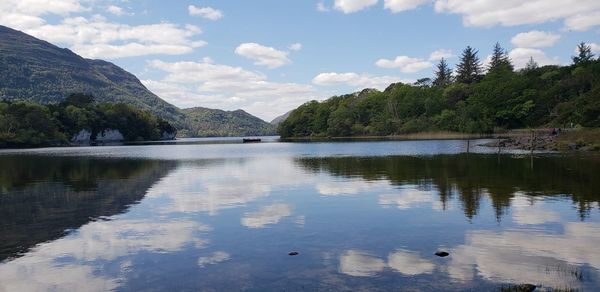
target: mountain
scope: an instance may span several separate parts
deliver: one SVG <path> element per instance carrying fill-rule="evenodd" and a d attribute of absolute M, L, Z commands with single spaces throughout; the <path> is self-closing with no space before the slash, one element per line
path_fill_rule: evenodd
<path fill-rule="evenodd" d="M 186 129 L 180 131 L 180 135 L 187 136 L 252 136 L 275 135 L 276 131 L 274 126 L 242 110 L 228 111 L 218 110 L 200 107 L 181 110 L 186 116 L 185 124 L 187 125 Z"/>
<path fill-rule="evenodd" d="M 291 110 L 286 113 L 275 118 L 270 122 L 271 125 L 276 126 L 277 126 L 286 120 L 293 111 L 294 110 Z"/>
<path fill-rule="evenodd" d="M 0 100 L 24 100 L 44 104 L 60 102 L 73 93 L 83 93 L 93 95 L 98 102 L 107 103 L 125 103 L 150 112 L 170 122 L 178 128 L 182 136 L 246 136 L 276 133 L 274 128 L 266 122 L 241 110 L 230 112 L 205 108 L 198 108 L 182 110 L 160 98 L 145 87 L 136 76 L 113 64 L 102 60 L 86 59 L 72 52 L 8 27 L 0 26 Z"/>
<path fill-rule="evenodd" d="M 166 102 L 148 90 L 134 75 L 111 63 L 100 60 L 92 60 L 83 58 L 69 50 L 61 48 L 23 33 L 0 25 L 0 99 L 13 100 L 24 100 L 42 103 L 55 103 L 62 100 L 72 93 L 85 93 L 93 95 L 98 102 L 126 103 L 151 112 L 181 127 L 184 117 L 178 108 Z"/>

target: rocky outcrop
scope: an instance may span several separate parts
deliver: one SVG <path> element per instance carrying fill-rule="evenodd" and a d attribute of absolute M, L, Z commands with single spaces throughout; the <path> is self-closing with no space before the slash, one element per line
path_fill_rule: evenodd
<path fill-rule="evenodd" d="M 119 130 L 107 129 L 105 129 L 97 134 L 95 138 L 95 142 L 102 142 L 100 143 L 109 142 L 121 142 L 125 140 L 123 135 L 122 134 Z"/>
<path fill-rule="evenodd" d="M 72 136 L 71 141 L 72 143 L 81 144 L 88 144 L 91 142 L 91 138 L 92 134 L 90 130 L 85 129 Z"/>
<path fill-rule="evenodd" d="M 177 132 L 172 132 L 164 131 L 161 136 L 160 140 L 175 140 Z"/>

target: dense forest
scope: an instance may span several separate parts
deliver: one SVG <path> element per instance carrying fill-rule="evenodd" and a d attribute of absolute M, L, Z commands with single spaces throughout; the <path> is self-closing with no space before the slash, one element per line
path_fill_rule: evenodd
<path fill-rule="evenodd" d="M 489 133 L 510 129 L 549 126 L 562 127 L 600 127 L 600 60 L 594 58 L 590 47 L 584 43 L 579 44 L 577 56 L 572 57 L 573 63 L 568 66 L 539 66 L 532 58 L 522 70 L 515 70 L 506 50 L 497 43 L 494 47 L 490 62 L 484 69 L 476 50 L 468 46 L 463 52 L 454 71 L 443 58 L 437 65 L 434 78 L 423 78 L 412 84 L 393 83 L 383 91 L 368 89 L 352 94 L 332 97 L 322 102 L 311 101 L 294 110 L 286 120 L 279 125 L 278 132 L 283 137 L 304 137 L 383 136 L 428 131 L 451 131 L 471 133 Z"/>
<path fill-rule="evenodd" d="M 118 130 L 127 141 L 144 140 L 154 140 L 161 139 L 164 133 L 175 133 L 176 129 L 166 121 L 147 112 L 126 104 L 119 103 L 113 104 L 95 102 L 92 96 L 81 94 L 72 94 L 63 101 L 57 104 L 43 105 L 22 101 L 17 102 L 7 101 L 0 101 L 0 148 L 7 147 L 34 147 L 64 145 L 68 144 L 73 136 L 83 130 L 89 131 L 93 140 L 99 132 L 109 129 Z"/>

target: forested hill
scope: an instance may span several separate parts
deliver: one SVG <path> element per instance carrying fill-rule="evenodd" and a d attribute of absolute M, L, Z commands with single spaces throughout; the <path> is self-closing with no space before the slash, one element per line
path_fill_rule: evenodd
<path fill-rule="evenodd" d="M 182 136 L 207 136 L 211 137 L 222 136 L 251 136 L 276 135 L 276 127 L 242 110 L 226 111 L 199 107 L 181 110 L 186 114 L 186 124 L 189 126 L 183 130 Z"/>
<path fill-rule="evenodd" d="M 60 48 L 52 44 L 4 26 L 0 26 L 0 101 L 27 101 L 44 104 L 58 104 L 73 93 L 91 94 L 98 103 L 125 103 L 138 109 L 145 110 L 164 119 L 177 127 L 181 136 L 242 136 L 272 134 L 276 132 L 274 127 L 256 117 L 242 111 L 226 112 L 214 109 L 200 108 L 182 110 L 160 98 L 145 87 L 134 75 L 107 61 L 85 59 L 67 49 Z"/>
<path fill-rule="evenodd" d="M 316 136 L 329 137 L 372 135 L 382 136 L 427 131 L 454 131 L 476 133 L 487 133 L 504 129 L 550 126 L 559 127 L 579 126 L 584 127 L 600 127 L 600 60 L 596 59 L 588 45 L 581 42 L 570 66 L 547 66 L 539 67 L 533 58 L 522 70 L 515 70 L 507 53 L 499 44 L 495 45 L 490 65 L 484 68 L 475 49 L 468 47 L 464 50 L 456 69 L 452 70 L 443 58 L 437 66 L 434 78 L 423 78 L 412 84 L 393 83 L 382 92 L 375 90 L 364 90 L 358 93 L 332 97 L 322 102 L 311 101 L 294 110 L 286 120 L 279 125 L 278 131 L 282 137 L 303 137 Z"/>
<path fill-rule="evenodd" d="M 93 95 L 99 103 L 126 103 L 141 109 L 146 110 L 177 125 L 182 126 L 183 115 L 176 107 L 166 102 L 151 92 L 132 74 L 111 63 L 105 61 L 85 59 L 67 49 L 60 48 L 47 42 L 4 26 L 0 26 L 0 100 L 23 100 L 41 103 L 57 103 L 63 100 L 72 93 L 84 93 Z"/>

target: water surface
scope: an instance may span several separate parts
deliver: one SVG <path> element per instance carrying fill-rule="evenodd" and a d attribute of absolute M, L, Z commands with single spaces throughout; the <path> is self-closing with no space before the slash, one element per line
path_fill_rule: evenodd
<path fill-rule="evenodd" d="M 527 283 L 548 289 L 600 290 L 600 211 L 600 157 L 548 154 L 496 153 L 496 149 L 473 146 L 467 154 L 464 141 L 417 141 L 278 143 L 274 140 L 258 144 L 223 143 L 212 140 L 150 145 L 38 149 L 1 151 L 0 159 L 0 291 L 107 291 L 134 291 L 319 290 L 497 290 Z M 443 259 L 433 254 L 440 249 L 451 253 Z M 288 256 L 289 251 L 299 251 L 299 256 Z"/>

